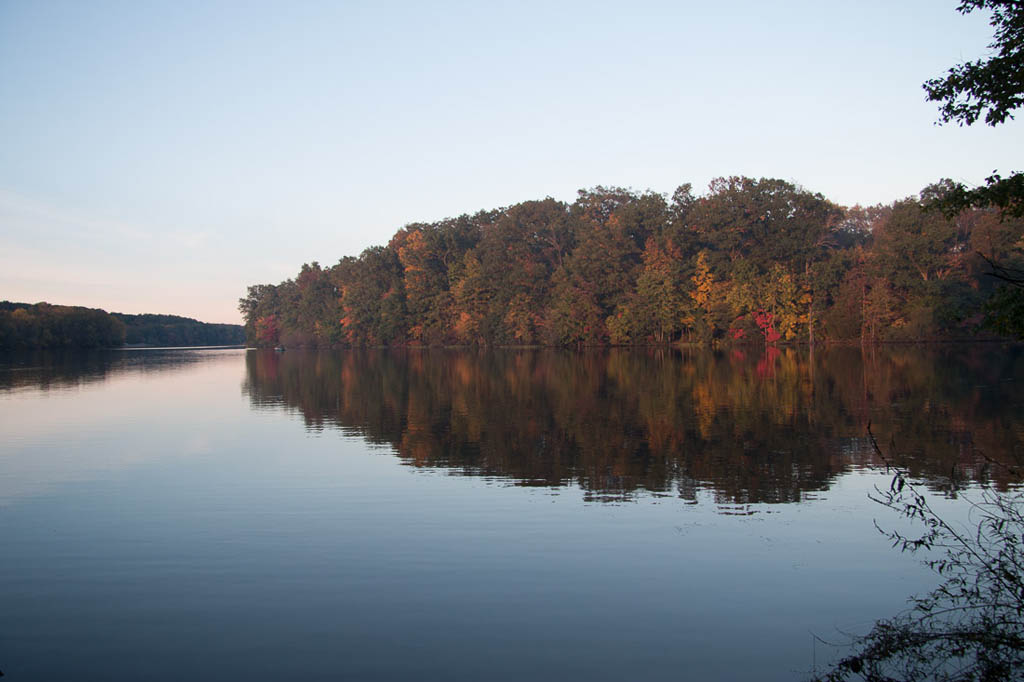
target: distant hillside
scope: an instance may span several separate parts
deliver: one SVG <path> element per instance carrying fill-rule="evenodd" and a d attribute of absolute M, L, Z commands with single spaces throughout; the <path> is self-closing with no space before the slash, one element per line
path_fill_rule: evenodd
<path fill-rule="evenodd" d="M 0 348 L 8 349 L 23 348 L 94 348 L 118 346 L 123 344 L 125 336 L 124 324 L 103 310 L 74 306 L 51 305 L 47 303 L 29 304 L 4 301 L 0 303 Z"/>
<path fill-rule="evenodd" d="M 34 304 L 0 301 L 0 349 L 71 348 L 92 348 L 115 347 L 124 345 L 177 346 L 236 345 L 244 344 L 244 329 L 239 325 L 205 323 L 186 317 L 149 314 L 129 315 L 76 306 L 66 306 L 43 303 Z"/>
<path fill-rule="evenodd" d="M 110 314 L 125 325 L 125 343 L 132 345 L 138 344 L 166 346 L 245 345 L 245 329 L 240 325 L 206 323 L 190 318 L 171 315 L 147 314 L 134 315 L 119 313 Z"/>

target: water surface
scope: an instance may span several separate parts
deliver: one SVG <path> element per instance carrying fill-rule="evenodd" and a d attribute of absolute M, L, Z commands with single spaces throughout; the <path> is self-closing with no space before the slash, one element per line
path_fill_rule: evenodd
<path fill-rule="evenodd" d="M 873 485 L 889 482 L 866 435 L 869 422 L 884 450 L 926 482 L 941 505 L 952 475 L 964 485 L 989 475 L 982 456 L 1013 457 L 1024 453 L 1024 355 L 1015 349 L 987 346 L 803 352 L 553 351 L 367 351 L 355 352 L 135 351 L 7 356 L 0 361 L 0 539 L 0 668 L 10 679 L 209 680 L 255 676 L 271 679 L 795 679 L 833 654 L 812 635 L 837 640 L 899 610 L 908 594 L 927 590 L 936 580 L 912 559 L 893 553 L 871 525 L 890 518 L 866 498 Z"/>

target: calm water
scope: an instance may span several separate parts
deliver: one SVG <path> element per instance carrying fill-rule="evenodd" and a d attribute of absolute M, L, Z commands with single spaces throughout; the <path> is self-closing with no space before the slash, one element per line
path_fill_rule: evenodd
<path fill-rule="evenodd" d="M 835 641 L 901 609 L 907 596 L 936 582 L 913 558 L 894 553 L 871 525 L 893 519 L 866 498 L 873 485 L 889 483 L 865 437 L 869 421 L 882 446 L 931 485 L 936 503 L 958 513 L 943 491 L 952 470 L 965 481 L 983 475 L 979 454 L 1024 457 L 1024 352 L 986 346 L 883 349 L 862 356 L 857 348 L 777 353 L 474 351 L 373 352 L 135 351 L 0 357 L 0 668 L 10 680 L 335 680 L 798 679 L 836 653 L 812 635 Z"/>

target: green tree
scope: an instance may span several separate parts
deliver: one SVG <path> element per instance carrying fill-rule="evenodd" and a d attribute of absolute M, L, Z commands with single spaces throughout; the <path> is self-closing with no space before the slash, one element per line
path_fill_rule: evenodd
<path fill-rule="evenodd" d="M 488 319 L 494 297 L 493 281 L 488 276 L 476 253 L 471 251 L 465 255 L 461 278 L 455 283 L 453 291 L 458 316 L 454 326 L 458 341 L 465 343 L 481 343 L 491 336 L 488 332 L 489 327 L 493 327 L 493 320 Z"/>
<path fill-rule="evenodd" d="M 925 210 L 926 203 L 913 198 L 894 203 L 891 211 L 875 225 L 871 264 L 874 277 L 887 280 L 896 299 L 894 326 L 894 337 L 923 338 L 950 331 L 980 305 L 976 282 L 970 280 L 970 266 L 967 260 L 970 237 L 968 221 L 965 216 L 947 217 L 938 212 Z M 921 197 L 925 197 L 935 188 L 925 188 Z"/>
<path fill-rule="evenodd" d="M 395 252 L 387 247 L 373 247 L 365 250 L 358 259 L 349 257 L 341 260 L 332 270 L 332 277 L 340 296 L 342 338 L 346 344 L 353 346 L 384 345 L 404 340 L 406 316 L 402 266 Z"/>
<path fill-rule="evenodd" d="M 654 237 L 649 239 L 643 254 L 643 267 L 637 279 L 636 291 L 644 307 L 649 327 L 658 342 L 671 341 L 682 329 L 687 307 L 686 295 L 683 288 L 684 281 L 682 252 L 670 240 L 661 245 Z"/>
<path fill-rule="evenodd" d="M 96 348 L 121 346 L 125 339 L 125 326 L 117 317 L 102 310 L 73 306 L 52 305 L 44 302 L 36 304 L 11 303 L 5 301 L 0 304 L 0 348 L 9 349 L 44 348 Z"/>
<path fill-rule="evenodd" d="M 634 297 L 636 280 L 642 260 L 642 248 L 636 241 L 654 229 L 657 201 L 648 199 L 642 207 L 628 208 L 638 198 L 633 192 L 619 188 L 598 187 L 591 190 L 582 190 L 569 211 L 574 224 L 575 248 L 555 272 L 550 303 L 545 314 L 546 339 L 550 342 L 565 344 L 601 344 L 609 339 L 607 321 L 620 304 L 626 304 Z"/>
<path fill-rule="evenodd" d="M 490 224 L 481 228 L 479 241 L 463 258 L 463 271 L 453 284 L 458 314 L 456 325 L 462 341 L 492 344 L 499 343 L 534 343 L 540 317 L 527 311 L 542 311 L 549 303 L 552 272 L 563 264 L 572 236 L 567 208 L 563 203 L 550 198 L 542 201 L 529 201 L 508 208 Z"/>
<path fill-rule="evenodd" d="M 963 0 L 956 10 L 965 15 L 979 9 L 991 11 L 990 25 L 995 29 L 993 41 L 988 47 L 993 53 L 987 58 L 963 63 L 950 68 L 944 77 L 929 80 L 923 85 L 929 100 L 941 103 L 941 121 L 946 122 L 954 121 L 962 125 L 971 125 L 983 115 L 986 124 L 995 125 L 1005 122 L 1024 102 L 1024 8 L 1018 0 Z"/>

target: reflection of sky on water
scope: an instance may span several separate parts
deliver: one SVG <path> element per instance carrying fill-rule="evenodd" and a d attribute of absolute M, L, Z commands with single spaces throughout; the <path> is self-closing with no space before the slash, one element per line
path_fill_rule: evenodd
<path fill-rule="evenodd" d="M 740 503 L 709 488 L 610 497 L 575 485 L 522 486 L 514 475 L 479 475 L 444 466 L 409 466 L 386 441 L 369 446 L 365 437 L 303 428 L 309 406 L 283 400 L 279 408 L 251 410 L 244 352 L 227 352 L 158 372 L 108 370 L 104 380 L 57 390 L 0 392 L 0 412 L 5 434 L 0 461 L 0 537 L 5 538 L 0 577 L 2 668 L 11 679 L 74 679 L 86 672 L 107 680 L 168 679 L 217 680 L 255 676 L 280 679 L 734 679 L 791 680 L 830 655 L 810 634 L 836 640 L 899 608 L 906 596 L 935 582 L 913 559 L 899 558 L 877 534 L 870 519 L 887 517 L 866 500 L 872 486 L 889 480 L 868 470 L 835 475 L 825 489 L 806 491 L 801 504 Z"/>
<path fill-rule="evenodd" d="M 167 352 L 163 351 L 123 351 L 73 356 L 57 363 L 43 355 L 18 358 L 20 364 L 6 363 L 7 369 L 0 369 L 0 424 L 5 435 L 0 451 L 0 506 L 17 497 L 44 492 L 61 483 L 88 480 L 156 458 L 208 454 L 246 411 L 235 394 L 227 397 L 218 390 L 223 384 L 238 386 L 242 351 Z"/>

